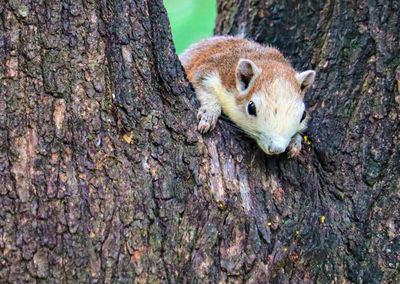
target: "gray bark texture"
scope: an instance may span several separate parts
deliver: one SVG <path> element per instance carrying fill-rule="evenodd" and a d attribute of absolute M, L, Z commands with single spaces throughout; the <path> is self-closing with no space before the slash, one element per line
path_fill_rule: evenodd
<path fill-rule="evenodd" d="M 91 0 L 0 0 L 0 283 L 375 283 L 396 283 L 400 276 L 400 194 L 399 190 L 400 130 L 400 45 L 400 9 L 398 1 L 258 1 L 228 0 L 219 2 L 216 34 L 242 34 L 257 41 L 274 45 L 292 60 L 296 69 L 315 68 L 319 74 L 314 87 L 305 97 L 312 118 L 301 155 L 295 159 L 288 159 L 287 155 L 267 157 L 255 143 L 225 119 L 220 120 L 215 131 L 202 137 L 197 131 L 195 96 L 175 53 L 166 12 L 160 0 L 95 1 Z"/>

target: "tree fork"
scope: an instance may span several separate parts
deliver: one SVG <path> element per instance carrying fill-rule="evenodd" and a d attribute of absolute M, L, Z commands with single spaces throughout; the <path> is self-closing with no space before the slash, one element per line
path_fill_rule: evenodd
<path fill-rule="evenodd" d="M 258 41 L 275 45 L 301 69 L 309 63 L 319 71 L 316 87 L 307 94 L 306 101 L 312 117 L 304 150 L 298 159 L 265 156 L 254 141 L 244 136 L 228 122 L 221 121 L 212 133 L 202 137 L 196 130 L 196 102 L 174 50 L 166 14 L 161 1 L 149 1 L 20 1 L 0 2 L 0 58 L 5 61 L 0 66 L 0 276 L 4 282 L 148 282 L 152 283 L 213 282 L 318 282 L 345 281 L 371 283 L 389 282 L 398 279 L 399 253 L 399 111 L 398 68 L 399 4 L 385 1 L 366 3 L 313 1 L 300 5 L 291 2 L 219 1 L 216 33 L 240 33 Z"/>

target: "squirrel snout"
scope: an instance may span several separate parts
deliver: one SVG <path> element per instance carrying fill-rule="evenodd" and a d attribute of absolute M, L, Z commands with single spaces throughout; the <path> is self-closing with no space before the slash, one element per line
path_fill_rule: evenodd
<path fill-rule="evenodd" d="M 270 144 L 268 145 L 268 149 L 269 153 L 274 155 L 279 154 L 285 152 L 286 149 L 288 145 L 288 141 L 284 138 L 279 136 L 277 137 L 272 137 Z"/>
<path fill-rule="evenodd" d="M 258 143 L 265 153 L 269 155 L 277 155 L 283 153 L 286 149 L 288 145 L 289 144 L 287 140 L 282 137 L 266 137 L 266 138 L 258 140 Z"/>
<path fill-rule="evenodd" d="M 268 147 L 268 151 L 272 154 L 278 154 L 283 153 L 286 149 L 286 147 L 283 147 L 280 145 L 273 144 Z"/>

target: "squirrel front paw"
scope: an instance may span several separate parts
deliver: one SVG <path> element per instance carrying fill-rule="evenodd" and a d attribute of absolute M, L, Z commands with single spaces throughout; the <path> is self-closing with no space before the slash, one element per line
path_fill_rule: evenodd
<path fill-rule="evenodd" d="M 290 158 L 294 158 L 294 157 L 299 155 L 302 148 L 302 139 L 303 139 L 301 135 L 299 134 L 297 134 L 292 140 L 290 144 L 289 145 L 288 154 Z"/>
<path fill-rule="evenodd" d="M 198 126 L 198 131 L 203 134 L 215 128 L 218 119 L 221 114 L 221 108 L 219 107 L 211 108 L 207 108 L 203 106 L 199 109 L 197 116 L 198 119 L 200 120 Z"/>

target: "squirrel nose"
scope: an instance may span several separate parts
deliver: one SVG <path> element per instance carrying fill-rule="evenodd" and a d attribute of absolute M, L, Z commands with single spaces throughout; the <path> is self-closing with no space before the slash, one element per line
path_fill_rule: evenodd
<path fill-rule="evenodd" d="M 278 136 L 273 136 L 270 142 L 268 149 L 270 153 L 276 155 L 285 152 L 287 145 L 288 147 L 289 142 L 288 140 L 281 136 L 276 135 Z"/>
<path fill-rule="evenodd" d="M 269 148 L 269 152 L 272 154 L 279 154 L 284 152 L 286 148 L 278 145 L 270 145 Z"/>

